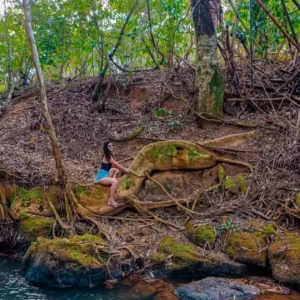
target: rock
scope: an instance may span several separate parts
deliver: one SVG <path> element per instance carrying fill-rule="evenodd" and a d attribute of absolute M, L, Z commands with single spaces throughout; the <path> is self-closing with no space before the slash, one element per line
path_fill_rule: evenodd
<path fill-rule="evenodd" d="M 25 276 L 25 278 L 30 284 L 49 287 L 72 287 L 96 285 L 103 284 L 106 278 L 107 272 L 105 263 L 109 257 L 105 249 L 107 248 L 106 243 L 99 237 L 87 235 L 82 236 L 73 236 L 69 239 L 63 238 L 57 238 L 50 240 L 43 238 L 39 238 L 33 243 L 24 256 L 22 264 L 22 272 Z"/>
<path fill-rule="evenodd" d="M 224 181 L 224 187 L 226 199 L 229 200 L 234 197 L 240 193 L 244 194 L 245 193 L 247 192 L 248 186 L 248 182 L 247 177 L 243 174 L 239 174 L 236 176 L 227 176 L 225 180 Z"/>
<path fill-rule="evenodd" d="M 272 236 L 276 234 L 276 227 L 272 224 L 264 224 L 257 221 L 252 221 L 251 225 L 249 225 L 252 232 L 230 232 L 227 238 L 227 243 L 226 247 L 225 252 L 230 258 L 234 259 L 239 262 L 244 263 L 251 264 L 263 267 L 266 267 L 267 256 L 268 250 L 268 246 L 267 239 Z"/>
<path fill-rule="evenodd" d="M 19 228 L 22 233 L 24 236 L 27 242 L 34 242 L 39 237 L 47 237 L 51 235 L 53 229 L 54 221 L 48 218 L 37 216 L 31 214 L 25 213 L 21 213 L 20 218 L 20 226 Z"/>
<path fill-rule="evenodd" d="M 192 283 L 176 289 L 175 293 L 180 299 L 185 300 L 214 300 L 249 299 L 253 299 L 259 295 L 260 291 L 257 287 L 240 283 L 235 281 L 221 278 L 208 277 L 206 278 Z"/>
<path fill-rule="evenodd" d="M 195 221 L 191 220 L 186 224 L 186 229 L 189 236 L 192 240 L 200 246 L 202 247 L 207 246 L 212 249 L 214 246 L 216 241 L 216 237 L 215 230 L 213 226 L 208 224 L 204 225 L 201 225 L 201 224 L 197 226 L 195 225 Z"/>
<path fill-rule="evenodd" d="M 157 253 L 152 255 L 152 262 L 157 261 L 152 267 L 153 272 L 159 275 L 174 277 L 180 277 L 211 276 L 217 274 L 220 276 L 227 276 L 240 277 L 249 273 L 248 267 L 242 264 L 230 260 L 226 255 L 219 253 L 214 254 L 202 250 L 200 254 L 194 245 L 188 244 L 181 244 L 171 237 L 165 236 L 159 245 Z"/>
<path fill-rule="evenodd" d="M 271 245 L 269 253 L 269 260 L 271 265 L 272 273 L 273 277 L 283 283 L 290 285 L 292 285 L 295 289 L 300 290 L 300 238 L 295 234 L 290 232 L 281 237 L 277 236 L 275 239 L 273 244 Z"/>

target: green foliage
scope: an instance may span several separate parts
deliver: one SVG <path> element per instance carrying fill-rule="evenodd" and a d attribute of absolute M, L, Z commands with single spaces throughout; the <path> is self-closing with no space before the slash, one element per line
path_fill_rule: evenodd
<path fill-rule="evenodd" d="M 182 123 L 179 121 L 177 121 L 173 122 L 175 121 L 171 122 L 168 124 L 171 130 L 174 131 L 179 131 L 182 127 Z"/>
<path fill-rule="evenodd" d="M 112 51 L 119 37 L 122 26 L 135 0 L 111 0 L 107 1 L 95 0 L 82 1 L 78 0 L 31 0 L 32 21 L 41 63 L 46 79 L 59 79 L 63 76 L 88 75 L 97 75 L 101 73 L 108 54 Z M 194 28 L 189 9 L 189 0 L 149 0 L 151 27 L 148 18 L 146 1 L 139 1 L 138 5 L 126 26 L 122 40 L 114 58 L 122 66 L 127 65 L 130 69 L 139 68 L 143 69 L 169 65 L 176 61 L 176 55 L 183 57 L 189 48 L 189 59 L 194 60 L 195 51 L 192 45 L 194 37 Z M 15 77 L 24 74 L 31 79 L 35 76 L 24 29 L 22 5 L 18 0 L 9 1 L 6 21 L 2 12 L 0 12 L 0 37 L 2 42 L 0 46 L 0 92 L 6 87 L 2 84 L 7 80 L 8 59 L 5 28 L 8 27 L 8 36 L 11 48 L 12 71 Z M 252 26 L 255 55 L 261 57 L 272 58 L 272 53 L 280 49 L 288 49 L 288 44 L 279 29 L 272 23 L 267 15 L 259 7 L 256 2 L 252 0 Z M 237 27 L 236 40 L 248 47 L 250 39 L 249 32 L 249 2 L 243 0 L 239 15 L 240 21 Z M 264 0 L 271 13 L 276 17 L 288 33 L 292 34 L 283 11 L 281 1 L 277 0 Z M 285 1 L 291 22 L 297 36 L 300 36 L 300 16 L 292 0 Z M 224 21 L 229 27 L 230 34 L 233 35 L 233 26 L 236 16 L 228 0 L 223 0 Z M 176 122 L 170 122 L 170 128 L 176 130 L 181 129 Z M 216 79 L 211 89 L 217 89 L 219 85 Z M 240 1 L 232 1 L 236 7 Z M 153 45 L 151 35 L 153 36 L 155 45 Z"/>
<path fill-rule="evenodd" d="M 225 223 L 220 224 L 216 232 L 217 237 L 218 236 L 222 234 L 222 232 L 226 232 L 227 231 L 235 233 L 239 231 L 240 229 L 240 227 L 234 225 L 233 220 L 229 218 L 225 220 Z"/>

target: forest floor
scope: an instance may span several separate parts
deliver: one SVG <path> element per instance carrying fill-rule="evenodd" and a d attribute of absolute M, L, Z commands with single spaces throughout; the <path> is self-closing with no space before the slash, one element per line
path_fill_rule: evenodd
<path fill-rule="evenodd" d="M 239 102 L 225 102 L 224 107 L 225 112 L 223 125 L 200 128 L 196 117 L 182 99 L 187 99 L 191 106 L 195 98 L 193 74 L 184 70 L 179 73 L 174 71 L 174 76 L 168 75 L 167 85 L 163 83 L 166 74 L 160 71 L 129 76 L 120 76 L 115 79 L 108 93 L 106 112 L 100 114 L 90 100 L 97 78 L 92 78 L 69 81 L 57 84 L 52 83 L 47 86 L 47 93 L 50 113 L 57 132 L 61 153 L 68 173 L 72 181 L 85 184 L 95 182 L 95 176 L 101 163 L 103 142 L 125 137 L 141 125 L 145 125 L 144 131 L 132 140 L 115 142 L 115 156 L 118 161 L 127 160 L 123 165 L 128 166 L 138 151 L 144 146 L 155 141 L 172 139 L 199 142 L 231 134 L 245 132 L 255 129 L 260 133 L 244 145 L 236 149 L 215 149 L 218 156 L 223 156 L 250 163 L 253 167 L 253 171 L 249 176 L 249 181 L 252 191 L 239 200 L 245 217 L 261 217 L 266 220 L 272 220 L 288 199 L 295 199 L 300 187 L 299 165 L 300 159 L 299 144 L 295 137 L 298 109 L 289 102 L 283 102 L 273 105 L 263 102 L 258 110 L 249 105 Z M 25 95 L 33 90 L 24 91 L 20 100 L 0 120 L 0 170 L 7 179 L 27 188 L 39 186 L 47 187 L 52 184 L 56 175 L 54 158 L 40 108 L 38 92 L 28 97 Z M 284 214 L 278 218 L 280 226 L 295 230 L 298 220 Z M 169 230 L 160 226 L 159 235 L 154 234 L 147 244 L 156 245 L 160 236 Z M 124 231 L 133 232 L 136 228 L 136 222 L 129 222 Z M 129 217 L 135 213 L 126 211 L 122 215 Z M 140 225 L 140 230 L 144 231 L 147 226 Z M 231 125 L 227 122 L 236 122 L 236 125 Z M 176 215 L 174 208 L 170 215 Z M 109 225 L 120 227 L 119 221 L 118 224 Z M 185 216 L 181 223 L 187 221 Z M 148 247 L 145 243 L 141 247 Z"/>

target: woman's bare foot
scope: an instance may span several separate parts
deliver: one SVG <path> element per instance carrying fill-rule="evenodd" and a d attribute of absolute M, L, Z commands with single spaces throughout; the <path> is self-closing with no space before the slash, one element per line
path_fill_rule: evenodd
<path fill-rule="evenodd" d="M 108 205 L 113 207 L 116 208 L 120 205 L 113 199 L 109 199 L 108 204 L 107 202 Z"/>

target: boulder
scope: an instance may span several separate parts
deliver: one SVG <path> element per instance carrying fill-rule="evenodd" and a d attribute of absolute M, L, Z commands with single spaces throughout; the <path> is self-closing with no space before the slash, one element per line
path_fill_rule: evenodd
<path fill-rule="evenodd" d="M 252 223 L 248 230 L 248 231 L 230 232 L 226 240 L 227 242 L 225 252 L 230 258 L 234 259 L 239 262 L 244 263 L 251 264 L 263 267 L 266 267 L 268 248 L 268 238 L 276 234 L 276 227 L 272 224 L 264 224 L 260 225 L 260 223 L 252 221 Z"/>
<path fill-rule="evenodd" d="M 203 247 L 207 246 L 212 249 L 214 247 L 216 240 L 216 235 L 215 230 L 213 226 L 209 224 L 201 225 L 200 223 L 198 226 L 194 220 L 190 220 L 186 225 L 186 230 L 188 234 L 189 237 L 196 243 L 200 246 Z"/>
<path fill-rule="evenodd" d="M 295 233 L 289 232 L 281 236 L 277 236 L 274 241 L 270 248 L 269 255 L 269 260 L 271 265 L 272 273 L 273 277 L 281 282 L 286 284 L 291 285 L 298 290 L 300 290 L 300 237 L 295 234 Z"/>
<path fill-rule="evenodd" d="M 169 236 L 165 236 L 159 244 L 157 253 L 153 254 L 151 258 L 152 266 L 152 271 L 156 271 L 165 276 L 174 277 L 179 277 L 211 276 L 217 274 L 220 276 L 227 276 L 240 277 L 248 274 L 249 270 L 247 266 L 230 260 L 227 256 L 220 253 L 212 253 L 202 250 L 200 253 L 194 245 L 178 243 L 175 239 Z"/>
<path fill-rule="evenodd" d="M 175 289 L 175 293 L 180 299 L 185 300 L 213 300 L 246 299 L 252 299 L 258 296 L 260 292 L 260 289 L 254 286 L 243 284 L 232 280 L 220 278 L 210 277 L 206 278 Z"/>
<path fill-rule="evenodd" d="M 23 258 L 22 267 L 22 272 L 29 283 L 34 285 L 50 287 L 75 287 L 82 286 L 99 285 L 103 284 L 106 279 L 107 269 L 105 264 L 108 258 L 107 245 L 100 237 L 88 235 L 81 236 L 73 236 L 68 239 L 64 238 L 57 238 L 50 240 L 43 238 L 38 238 L 30 247 Z"/>
<path fill-rule="evenodd" d="M 27 242 L 34 242 L 39 237 L 47 237 L 51 235 L 53 228 L 54 222 L 52 219 L 44 217 L 36 216 L 31 214 L 25 213 L 21 213 L 20 218 L 20 224 L 19 228 L 24 237 Z"/>
<path fill-rule="evenodd" d="M 226 199 L 229 200 L 233 198 L 239 194 L 244 194 L 247 192 L 248 186 L 248 181 L 246 175 L 242 174 L 239 174 L 235 176 L 227 176 L 224 181 L 224 187 Z"/>

